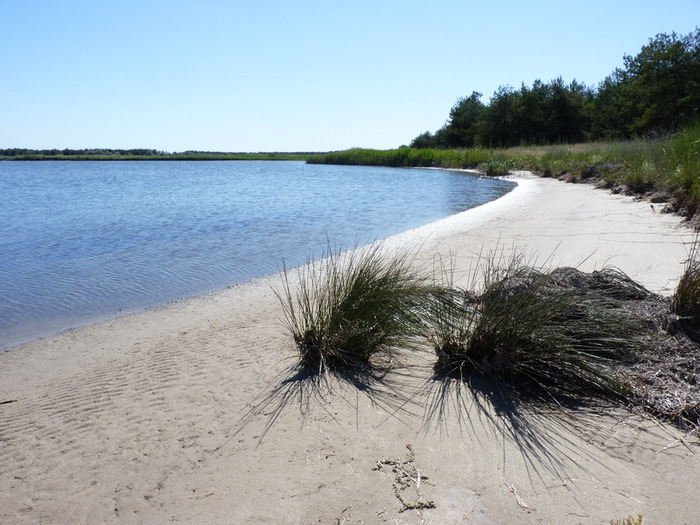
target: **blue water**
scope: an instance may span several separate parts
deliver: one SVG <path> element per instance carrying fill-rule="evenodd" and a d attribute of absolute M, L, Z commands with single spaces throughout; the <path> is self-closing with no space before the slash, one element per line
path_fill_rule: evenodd
<path fill-rule="evenodd" d="M 311 165 L 300 162 L 156 162 L 0 162 L 0 347 L 71 326 L 209 291 L 303 263 L 311 256 L 319 256 L 327 245 L 348 247 L 373 241 L 428 223 L 494 199 L 510 190 L 515 183 L 448 171 Z"/>

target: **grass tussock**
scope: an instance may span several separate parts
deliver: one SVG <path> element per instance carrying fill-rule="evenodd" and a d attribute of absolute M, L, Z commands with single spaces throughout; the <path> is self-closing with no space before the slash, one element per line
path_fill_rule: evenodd
<path fill-rule="evenodd" d="M 613 364 L 632 360 L 641 346 L 641 337 L 645 329 L 643 324 L 628 318 L 619 307 L 620 298 L 647 296 L 648 292 L 621 272 L 610 269 L 588 275 L 571 268 L 545 271 L 525 265 L 517 258 L 505 267 L 491 265 L 485 270 L 483 290 L 478 294 L 463 290 L 442 297 L 436 304 L 432 320 L 431 338 L 437 357 L 435 368 L 437 374 L 446 378 L 468 379 L 474 374 L 490 377 L 516 387 L 519 391 L 531 394 L 575 394 L 596 392 L 609 397 L 620 397 L 626 395 L 626 388 L 618 379 Z"/>
<path fill-rule="evenodd" d="M 483 172 L 485 175 L 494 177 L 499 176 L 507 176 L 511 170 L 515 168 L 515 165 L 512 160 L 504 159 L 496 159 L 490 158 L 485 162 L 478 164 L 476 169 Z"/>
<path fill-rule="evenodd" d="M 438 280 L 418 269 L 413 256 L 407 252 L 391 253 L 378 244 L 346 252 L 339 252 L 283 274 L 283 286 L 278 295 L 295 352 L 294 363 L 277 386 L 259 400 L 241 421 L 241 429 L 262 413 L 271 414 L 263 436 L 289 403 L 299 401 L 303 415 L 308 412 L 312 401 L 325 409 L 334 397 L 327 394 L 355 388 L 391 414 L 409 414 L 408 405 L 421 404 L 422 394 L 428 421 L 443 420 L 453 407 L 468 413 L 463 393 L 470 393 L 473 405 L 493 405 L 510 414 L 511 435 L 526 442 L 525 448 L 536 448 L 542 437 L 521 438 L 532 433 L 522 418 L 531 408 L 594 406 L 600 400 L 636 407 L 695 433 L 700 426 L 700 357 L 695 330 L 678 321 L 693 317 L 688 309 L 697 301 L 698 263 L 696 244 L 685 274 L 673 300 L 654 294 L 614 267 L 588 273 L 572 268 L 543 269 L 531 266 L 517 255 L 503 265 L 503 259 L 486 259 L 482 274 L 472 276 L 472 283 L 481 282 L 478 290 L 456 287 L 449 270 L 442 266 Z M 422 389 L 409 394 L 405 386 L 413 381 L 406 371 L 416 365 L 406 357 L 429 346 L 434 349 L 433 376 Z M 396 369 L 411 364 L 403 373 Z"/>
<path fill-rule="evenodd" d="M 284 312 L 286 325 L 292 336 L 298 355 L 300 368 L 314 374 L 334 373 L 339 375 L 389 367 L 397 358 L 398 353 L 415 347 L 421 331 L 422 319 L 420 312 L 433 288 L 427 279 L 410 266 L 411 256 L 407 253 L 389 254 L 376 244 L 369 247 L 332 255 L 302 267 L 299 271 L 295 290 L 286 272 L 283 292 L 279 296 Z"/>
<path fill-rule="evenodd" d="M 328 255 L 293 270 L 284 270 L 281 288 L 276 293 L 283 312 L 283 323 L 290 333 L 295 353 L 292 364 L 270 382 L 248 411 L 236 424 L 235 436 L 262 415 L 268 420 L 257 434 L 260 442 L 289 405 L 298 403 L 301 415 L 305 417 L 317 408 L 335 421 L 331 407 L 335 398 L 348 391 L 361 392 L 371 403 L 396 416 L 407 412 L 411 401 L 403 394 L 406 390 L 401 373 L 387 374 L 390 369 L 396 370 L 401 364 L 400 355 L 422 344 L 423 310 L 435 287 L 413 264 L 413 255 L 407 251 L 391 253 L 380 244 L 374 244 L 345 252 L 328 250 Z"/>

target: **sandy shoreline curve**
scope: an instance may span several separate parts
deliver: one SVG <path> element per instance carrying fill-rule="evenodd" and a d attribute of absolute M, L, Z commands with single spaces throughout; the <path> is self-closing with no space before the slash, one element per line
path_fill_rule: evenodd
<path fill-rule="evenodd" d="M 273 426 L 265 431 L 271 414 L 261 413 L 244 426 L 236 423 L 274 387 L 289 377 L 293 354 L 275 293 L 281 282 L 278 274 L 161 307 L 62 332 L 0 352 L 0 523 L 605 523 L 641 512 L 648 523 L 694 523 L 700 509 L 696 495 L 700 487 L 700 449 L 670 427 L 617 409 L 577 414 L 519 414 L 502 407 L 471 408 L 468 415 L 449 412 L 439 424 L 425 424 L 425 400 L 419 394 L 428 374 L 420 364 L 391 378 L 391 385 L 413 397 L 399 409 L 388 391 L 372 398 L 341 384 L 321 398 L 310 398 L 302 416 L 297 399 L 282 408 Z M 530 261 L 550 267 L 573 266 L 588 271 L 614 265 L 653 291 L 669 295 L 680 277 L 694 233 L 677 217 L 659 213 L 649 203 L 579 185 L 517 173 L 518 187 L 498 200 L 388 239 L 387 246 L 416 248 L 419 263 L 430 264 L 438 257 L 451 260 L 457 279 L 470 279 L 485 253 L 523 253 Z"/>

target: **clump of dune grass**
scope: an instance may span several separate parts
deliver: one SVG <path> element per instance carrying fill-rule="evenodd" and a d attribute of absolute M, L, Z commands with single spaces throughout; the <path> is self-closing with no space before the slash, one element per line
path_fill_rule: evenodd
<path fill-rule="evenodd" d="M 671 309 L 675 314 L 679 316 L 681 324 L 692 331 L 697 332 L 700 328 L 700 244 L 696 238 L 691 248 L 685 267 L 675 291 L 672 297 Z"/>
<path fill-rule="evenodd" d="M 289 405 L 297 402 L 304 417 L 318 406 L 334 420 L 329 408 L 334 397 L 327 394 L 342 392 L 347 388 L 363 394 L 374 404 L 393 414 L 404 413 L 409 400 L 401 393 L 401 374 L 386 374 L 402 365 L 401 354 L 424 345 L 423 330 L 424 309 L 437 289 L 414 263 L 414 256 L 409 250 L 391 252 L 379 243 L 346 251 L 332 251 L 329 247 L 327 256 L 292 270 L 284 270 L 281 288 L 275 291 L 283 311 L 283 323 L 289 332 L 295 353 L 292 364 L 270 382 L 266 388 L 236 425 L 234 436 L 263 414 L 268 420 L 258 435 L 261 441 Z"/>
<path fill-rule="evenodd" d="M 292 336 L 298 355 L 300 368 L 312 374 L 334 373 L 339 374 L 389 367 L 401 351 L 415 347 L 421 332 L 422 321 L 421 310 L 433 288 L 427 279 L 411 266 L 412 257 L 406 252 L 390 254 L 377 243 L 368 247 L 331 255 L 301 268 L 298 273 L 298 282 L 293 290 L 289 274 L 285 271 L 284 290 L 279 296 L 284 311 L 285 323 Z"/>
<path fill-rule="evenodd" d="M 642 297 L 649 292 L 618 270 L 609 269 L 588 274 L 569 268 L 546 271 L 525 265 L 516 257 L 506 268 L 489 265 L 485 272 L 483 290 L 479 295 L 460 290 L 444 296 L 436 304 L 431 338 L 437 355 L 435 370 L 442 377 L 466 380 L 474 374 L 492 378 L 514 387 L 519 391 L 538 394 L 599 394 L 612 397 L 625 397 L 627 388 L 618 378 L 615 365 L 632 360 L 641 346 L 642 324 L 628 317 L 617 307 L 622 298 Z"/>

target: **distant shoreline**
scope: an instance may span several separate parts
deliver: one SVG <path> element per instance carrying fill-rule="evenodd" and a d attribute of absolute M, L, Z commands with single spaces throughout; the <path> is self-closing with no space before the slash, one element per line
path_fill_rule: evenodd
<path fill-rule="evenodd" d="M 33 154 L 12 156 L 0 156 L 0 161 L 116 161 L 262 161 L 266 160 L 273 161 L 305 161 L 314 154 L 298 153 L 268 153 L 216 154 L 202 153 L 200 154 L 173 154 L 151 155 L 37 155 Z"/>

